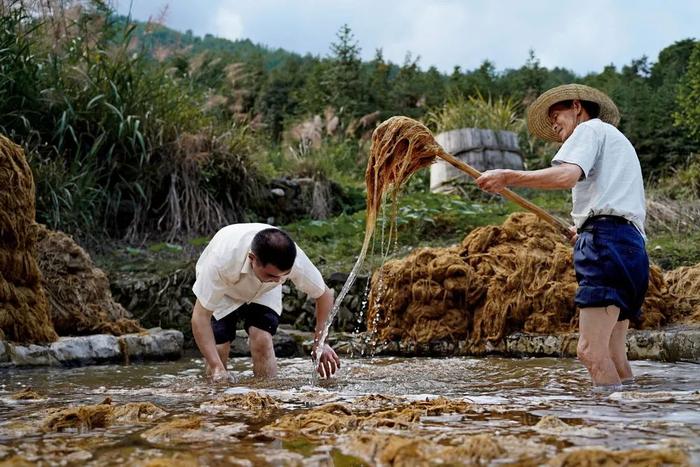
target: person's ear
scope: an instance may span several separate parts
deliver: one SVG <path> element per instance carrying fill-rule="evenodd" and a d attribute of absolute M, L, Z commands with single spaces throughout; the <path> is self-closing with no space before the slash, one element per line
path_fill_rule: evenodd
<path fill-rule="evenodd" d="M 248 253 L 248 257 L 252 264 L 253 261 L 254 262 L 256 258 L 255 254 L 252 251 Z"/>
<path fill-rule="evenodd" d="M 574 110 L 576 116 L 580 115 L 581 113 L 582 106 L 580 100 L 576 99 L 572 101 L 572 107 Z"/>

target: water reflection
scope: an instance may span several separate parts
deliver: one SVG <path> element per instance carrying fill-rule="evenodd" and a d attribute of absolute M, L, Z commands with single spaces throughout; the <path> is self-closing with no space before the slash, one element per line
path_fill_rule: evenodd
<path fill-rule="evenodd" d="M 541 359 L 463 358 L 433 359 L 377 358 L 345 361 L 336 379 L 311 384 L 312 364 L 308 359 L 280 359 L 279 377 L 271 381 L 254 379 L 249 359 L 232 359 L 229 366 L 237 381 L 229 387 L 212 387 L 205 383 L 200 359 L 185 359 L 175 362 L 126 366 L 101 366 L 66 369 L 1 370 L 0 375 L 0 461 L 94 465 L 148 462 L 159 458 L 171 463 L 214 465 L 236 462 L 240 465 L 285 465 L 360 462 L 361 457 L 353 457 L 353 446 L 373 446 L 380 441 L 362 438 L 352 427 L 377 410 L 394 410 L 440 396 L 468 405 L 468 411 L 429 411 L 400 429 L 387 427 L 384 420 L 377 429 L 385 445 L 415 434 L 423 443 L 415 455 L 437 449 L 448 460 L 458 436 L 494 435 L 500 450 L 487 463 L 498 463 L 506 459 L 503 446 L 533 445 L 540 450 L 517 454 L 536 463 L 577 447 L 604 446 L 609 449 L 673 448 L 689 454 L 688 462 L 700 464 L 700 375 L 698 365 L 687 363 L 631 362 L 637 379 L 620 392 L 604 393 L 592 391 L 587 373 L 577 361 L 565 359 Z M 86 432 L 44 433 L 39 427 L 50 410 L 75 405 L 98 404 L 109 396 L 115 405 L 131 402 L 152 402 L 168 412 L 165 421 L 188 426 L 177 436 L 153 437 L 154 422 L 111 425 Z M 345 425 L 323 442 L 280 436 L 264 429 L 286 415 L 303 414 L 326 404 L 341 404 L 349 413 L 336 415 Z M 277 405 L 265 412 L 245 414 L 235 407 L 236 396 L 254 393 L 270 396 Z M 11 394 L 30 387 L 43 397 L 35 400 L 13 400 Z M 220 408 L 213 402 L 225 396 L 235 406 Z M 360 397 L 377 394 L 385 396 L 360 403 Z"/>

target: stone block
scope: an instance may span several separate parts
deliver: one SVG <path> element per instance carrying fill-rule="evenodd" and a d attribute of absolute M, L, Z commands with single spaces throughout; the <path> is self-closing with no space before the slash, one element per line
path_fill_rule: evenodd
<path fill-rule="evenodd" d="M 42 346 L 32 344 L 25 346 L 16 345 L 11 347 L 11 363 L 16 366 L 47 366 L 58 365 L 59 363 L 51 352 L 49 346 Z"/>
<path fill-rule="evenodd" d="M 183 350 L 184 336 L 180 331 L 174 330 L 163 330 L 159 328 L 152 328 L 147 333 L 129 334 L 120 337 L 122 350 L 127 353 L 129 361 L 137 360 L 166 360 L 177 359 L 181 357 Z"/>
<path fill-rule="evenodd" d="M 68 337 L 63 337 L 49 346 L 49 351 L 60 364 L 68 366 L 77 365 L 84 365 L 116 362 L 121 361 L 121 353 L 118 344 L 118 340 L 114 335 L 99 335 Z"/>
<path fill-rule="evenodd" d="M 665 337 L 663 331 L 629 331 L 627 337 L 627 352 L 629 360 L 635 360 L 646 359 L 657 360 L 661 359 L 664 352 L 664 343 Z"/>
<path fill-rule="evenodd" d="M 9 344 L 4 341 L 0 340 L 0 365 L 2 365 L 10 362 Z"/>
<path fill-rule="evenodd" d="M 688 329 L 665 333 L 665 338 L 663 344 L 663 359 L 667 361 L 686 361 L 700 363 L 700 329 Z"/>

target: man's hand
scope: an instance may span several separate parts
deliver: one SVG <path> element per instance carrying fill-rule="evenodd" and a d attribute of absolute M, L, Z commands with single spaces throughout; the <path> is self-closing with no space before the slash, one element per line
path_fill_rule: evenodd
<path fill-rule="evenodd" d="M 217 368 L 213 370 L 213 371 L 210 377 L 213 384 L 223 384 L 233 382 L 233 378 L 232 377 L 225 368 Z"/>
<path fill-rule="evenodd" d="M 318 355 L 318 349 L 316 348 L 311 352 L 315 362 L 318 362 L 316 370 L 322 378 L 326 379 L 334 375 L 336 371 L 340 368 L 340 362 L 339 358 L 333 349 L 325 343 L 319 358 Z"/>
<path fill-rule="evenodd" d="M 578 238 L 578 235 L 576 227 L 572 226 L 570 227 L 569 228 L 570 233 L 569 240 L 571 245 L 575 245 L 576 242 Z"/>
<path fill-rule="evenodd" d="M 483 172 L 481 176 L 476 179 L 476 183 L 482 190 L 493 193 L 500 193 L 507 186 L 508 180 L 508 169 L 496 169 L 494 170 L 490 170 Z"/>

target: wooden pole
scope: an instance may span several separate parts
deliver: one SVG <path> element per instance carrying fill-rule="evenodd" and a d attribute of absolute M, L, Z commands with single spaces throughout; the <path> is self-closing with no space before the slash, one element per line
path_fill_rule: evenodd
<path fill-rule="evenodd" d="M 523 198 L 507 188 L 504 188 L 499 194 L 526 209 L 532 212 L 542 219 L 557 227 L 562 234 L 568 238 L 573 236 L 569 225 L 560 219 L 552 215 L 533 203 Z M 438 156 L 455 167 L 465 172 L 473 178 L 476 179 L 481 176 L 481 172 L 443 150 L 441 150 Z"/>

